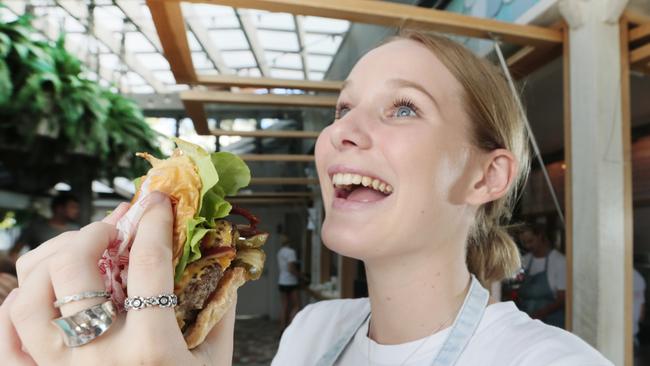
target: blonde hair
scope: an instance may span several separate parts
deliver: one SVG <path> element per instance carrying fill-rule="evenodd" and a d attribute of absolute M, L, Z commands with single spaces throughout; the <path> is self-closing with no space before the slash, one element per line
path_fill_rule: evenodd
<path fill-rule="evenodd" d="M 432 51 L 435 55 L 461 84 L 464 108 L 472 124 L 473 141 L 476 146 L 485 151 L 490 151 L 500 148 L 506 149 L 514 155 L 518 164 L 518 173 L 513 185 L 504 197 L 485 204 L 478 208 L 467 242 L 467 263 L 469 271 L 487 288 L 493 281 L 499 281 L 514 274 L 520 267 L 519 250 L 504 225 L 511 219 L 511 210 L 520 187 L 524 184 L 528 174 L 530 162 L 527 135 L 518 103 L 500 69 L 488 61 L 478 57 L 465 47 L 444 36 L 418 31 L 404 30 L 388 42 L 403 39 L 416 41 Z"/>

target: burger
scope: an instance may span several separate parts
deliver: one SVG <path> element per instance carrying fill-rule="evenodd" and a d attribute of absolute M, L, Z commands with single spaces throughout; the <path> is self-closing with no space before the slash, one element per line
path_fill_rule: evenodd
<path fill-rule="evenodd" d="M 126 277 L 128 272 L 128 253 L 139 219 L 146 208 L 149 193 L 158 191 L 168 195 L 172 203 L 174 218 L 172 246 L 174 274 L 174 292 L 178 300 L 175 310 L 177 322 L 190 349 L 199 345 L 234 302 L 237 289 L 247 281 L 258 279 L 262 273 L 265 255 L 261 249 L 268 237 L 268 233 L 257 230 L 258 218 L 241 208 L 234 208 L 225 198 L 233 195 L 250 183 L 250 170 L 240 158 L 227 152 L 218 152 L 210 154 L 200 147 L 179 139 L 174 139 L 177 147 L 168 159 L 159 159 L 147 153 L 136 154 L 148 161 L 152 166 L 145 176 L 135 180 L 136 192 L 130 209 L 117 224 L 118 239 L 110 245 L 100 261 L 100 269 L 105 275 L 106 285 L 115 303 L 121 307 L 128 293 Z M 233 216 L 241 216 L 246 223 L 234 224 Z"/>

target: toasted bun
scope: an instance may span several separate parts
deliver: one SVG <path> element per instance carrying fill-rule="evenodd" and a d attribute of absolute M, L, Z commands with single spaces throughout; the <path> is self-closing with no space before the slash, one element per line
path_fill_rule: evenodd
<path fill-rule="evenodd" d="M 186 331 L 184 336 L 189 349 L 193 349 L 202 343 L 212 329 L 221 319 L 230 308 L 235 301 L 237 289 L 246 282 L 245 270 L 240 267 L 234 267 L 227 270 L 220 281 L 217 289 L 210 297 L 204 309 L 200 311 L 194 324 Z"/>

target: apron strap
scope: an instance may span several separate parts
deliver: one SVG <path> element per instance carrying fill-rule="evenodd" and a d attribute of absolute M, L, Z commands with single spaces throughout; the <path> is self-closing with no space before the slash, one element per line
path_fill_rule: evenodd
<path fill-rule="evenodd" d="M 370 315 L 370 312 L 368 308 L 365 315 L 362 315 L 355 319 L 357 320 L 344 330 L 339 338 L 319 360 L 316 364 L 316 366 L 333 366 L 358 330 L 368 319 Z"/>
<path fill-rule="evenodd" d="M 431 366 L 454 366 L 474 334 L 482 318 L 488 302 L 489 296 L 489 292 L 483 288 L 476 278 L 472 274 L 472 281 L 469 293 L 464 302 L 461 309 L 454 322 L 453 326 L 440 351 L 434 360 Z"/>

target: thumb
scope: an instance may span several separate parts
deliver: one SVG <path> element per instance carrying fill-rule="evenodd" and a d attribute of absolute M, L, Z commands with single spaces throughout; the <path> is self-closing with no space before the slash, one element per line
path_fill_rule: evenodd
<path fill-rule="evenodd" d="M 228 366 L 232 365 L 233 353 L 233 347 L 234 329 L 236 314 L 237 296 L 235 293 L 233 303 L 229 310 L 225 313 L 221 320 L 217 323 L 207 336 L 203 343 L 193 351 L 196 357 L 200 360 L 202 364 L 207 364 L 219 366 Z"/>

